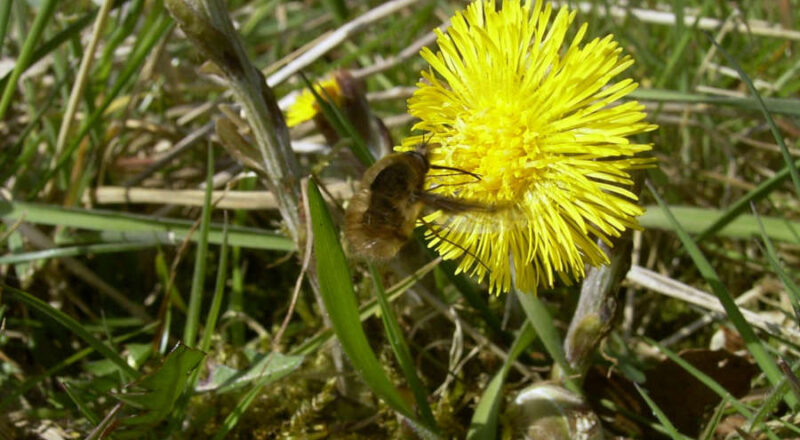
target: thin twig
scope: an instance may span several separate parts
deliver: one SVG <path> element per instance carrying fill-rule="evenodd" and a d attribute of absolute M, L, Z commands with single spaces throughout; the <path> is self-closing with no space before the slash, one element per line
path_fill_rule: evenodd
<path fill-rule="evenodd" d="M 158 204 L 203 207 L 204 189 L 184 189 L 178 190 L 135 187 L 130 188 L 115 186 L 103 186 L 97 188 L 90 194 L 84 195 L 84 201 L 91 201 L 98 205 L 125 204 Z M 247 191 L 225 190 L 225 191 L 212 191 L 212 197 L 217 203 L 219 209 L 264 210 L 273 210 L 278 208 L 277 199 L 271 191 Z M 345 182 L 331 182 L 326 184 L 331 193 L 338 199 L 346 199 L 352 195 L 352 185 Z"/>
<path fill-rule="evenodd" d="M 413 94 L 417 89 L 416 87 L 398 86 L 385 90 L 367 93 L 366 97 L 368 102 L 370 103 L 388 100 L 402 99 L 406 99 L 413 95 Z"/>
<path fill-rule="evenodd" d="M 417 56 L 422 48 L 431 44 L 436 41 L 437 35 L 433 32 L 429 32 L 422 37 L 416 40 L 410 45 L 401 51 L 395 56 L 384 59 L 373 65 L 360 69 L 351 72 L 353 77 L 358 79 L 366 77 L 370 75 L 388 70 L 415 56 Z M 441 25 L 437 28 L 442 31 L 449 26 L 449 20 Z"/>
<path fill-rule="evenodd" d="M 430 305 L 438 311 L 438 312 L 452 321 L 461 320 L 461 325 L 464 331 L 479 344 L 487 347 L 505 361 L 508 356 L 508 353 L 492 342 L 485 336 L 461 319 L 456 312 L 449 307 L 436 297 L 429 292 L 423 286 L 419 285 L 415 291 Z M 531 377 L 531 370 L 518 361 L 514 361 L 513 366 L 519 373 L 526 377 Z"/>
<path fill-rule="evenodd" d="M 59 261 L 67 270 L 94 288 L 100 293 L 106 295 L 134 316 L 148 322 L 153 320 L 142 306 L 128 299 L 128 297 L 118 290 L 103 280 L 90 269 L 78 260 L 73 258 L 62 258 Z M 43 233 L 35 227 L 26 223 L 19 225 L 19 231 L 36 247 L 40 249 L 53 249 L 55 245 L 50 237 Z M 74 301 L 80 301 L 80 298 L 70 298 Z"/>
<path fill-rule="evenodd" d="M 629 20 L 630 17 L 634 17 L 641 22 L 672 26 L 677 23 L 676 13 L 648 9 L 613 6 L 598 7 L 595 3 L 582 2 L 577 4 L 569 3 L 570 6 L 578 9 L 584 13 L 595 12 L 599 17 L 608 16 L 620 20 Z M 750 35 L 779 38 L 790 40 L 800 41 L 800 31 L 783 28 L 780 24 L 772 23 L 761 20 L 749 20 L 745 22 L 740 22 L 734 28 L 739 32 Z M 683 14 L 684 26 L 691 28 L 697 19 L 697 30 L 715 30 L 720 28 L 722 21 L 716 18 L 702 17 L 698 18 L 689 14 Z M 556 1 L 556 4 L 565 5 L 569 2 L 561 1 Z"/>
<path fill-rule="evenodd" d="M 268 77 L 267 83 L 270 87 L 274 87 L 308 66 L 332 49 L 350 38 L 372 23 L 393 14 L 402 9 L 421 0 L 393 0 L 382 4 L 351 21 L 344 24 L 317 45 L 290 62 L 284 67 Z"/>
<path fill-rule="evenodd" d="M 717 313 L 724 317 L 724 310 L 719 301 L 715 296 L 640 266 L 632 266 L 626 277 L 628 281 L 654 291 L 686 302 Z M 770 334 L 783 338 L 790 338 L 796 341 L 800 339 L 800 331 L 746 309 L 742 308 L 741 312 L 748 323 Z"/>
<path fill-rule="evenodd" d="M 213 120 L 190 133 L 174 145 L 172 149 L 151 165 L 145 170 L 124 183 L 123 186 L 128 187 L 136 185 L 140 183 L 145 179 L 166 166 L 175 159 L 184 153 L 207 135 L 213 131 L 214 125 Z"/>
<path fill-rule="evenodd" d="M 307 177 L 301 181 L 301 191 L 302 203 L 304 211 L 304 217 L 306 225 L 306 243 L 301 270 L 296 282 L 288 310 L 279 330 L 275 336 L 273 343 L 273 347 L 279 347 L 283 335 L 293 314 L 305 274 L 307 270 L 311 259 L 313 244 L 313 235 L 310 218 L 310 211 L 307 193 Z"/>
<path fill-rule="evenodd" d="M 105 0 L 101 6 L 95 20 L 94 27 L 88 44 L 83 53 L 83 57 L 69 97 L 68 103 L 60 125 L 55 152 L 53 156 L 54 161 L 60 156 L 66 144 L 70 129 L 84 89 L 87 82 L 97 46 L 99 42 L 108 17 L 113 5 L 113 0 Z"/>
<path fill-rule="evenodd" d="M 686 338 L 701 328 L 718 319 L 723 318 L 723 315 L 714 313 L 716 314 L 705 314 L 688 325 L 684 326 L 670 336 L 659 342 L 665 346 L 670 346 Z M 734 300 L 739 307 L 764 294 L 764 289 L 759 286 L 757 286 L 752 289 L 739 296 Z"/>

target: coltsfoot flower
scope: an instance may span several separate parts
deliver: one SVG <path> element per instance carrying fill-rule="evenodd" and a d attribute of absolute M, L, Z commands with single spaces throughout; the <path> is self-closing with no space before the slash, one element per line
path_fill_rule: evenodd
<path fill-rule="evenodd" d="M 617 102 L 638 87 L 631 79 L 612 80 L 633 63 L 610 35 L 581 45 L 587 26 L 582 24 L 567 45 L 564 39 L 576 13 L 563 6 L 554 17 L 551 5 L 540 2 L 507 0 L 498 11 L 494 0 L 477 0 L 452 18 L 449 30 L 437 33 L 438 52 L 423 48 L 421 55 L 430 65 L 409 102 L 409 112 L 421 120 L 413 127 L 426 133 L 406 139 L 398 150 L 409 150 L 422 141 L 429 143 L 430 164 L 460 169 L 480 176 L 480 181 L 459 173 L 430 173 L 426 185 L 430 191 L 495 207 L 489 211 L 450 214 L 438 211 L 424 218 L 430 246 L 447 259 L 461 258 L 458 269 L 482 280 L 487 276 L 491 293 L 509 291 L 512 286 L 533 293 L 540 287 L 552 287 L 557 278 L 566 283 L 583 278 L 585 264 L 598 265 L 609 262 L 596 243 L 597 238 L 607 242 L 627 228 L 638 228 L 636 217 L 644 212 L 629 189 L 633 183 L 628 171 L 650 165 L 653 160 L 633 156 L 651 149 L 651 145 L 632 143 L 627 137 L 657 128 L 644 120 L 643 106 L 635 101 Z"/>
<path fill-rule="evenodd" d="M 315 97 L 308 89 L 304 89 L 293 104 L 287 109 L 287 126 L 293 127 L 303 122 L 313 119 L 316 115 L 320 113 L 320 109 Z M 335 105 L 341 106 L 344 99 L 340 86 L 336 78 L 330 78 L 324 80 L 319 83 L 314 85 L 314 90 L 324 99 L 330 97 Z"/>

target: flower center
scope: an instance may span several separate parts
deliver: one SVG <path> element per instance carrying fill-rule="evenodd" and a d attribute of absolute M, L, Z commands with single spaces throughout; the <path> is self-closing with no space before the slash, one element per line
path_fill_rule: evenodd
<path fill-rule="evenodd" d="M 459 120 L 449 143 L 451 147 L 451 163 L 456 167 L 481 175 L 481 181 L 473 185 L 467 185 L 462 193 L 466 197 L 478 200 L 485 203 L 507 203 L 519 200 L 542 176 L 536 162 L 541 159 L 543 154 L 538 145 L 538 133 L 526 117 L 529 112 L 512 105 L 497 105 L 463 115 Z"/>

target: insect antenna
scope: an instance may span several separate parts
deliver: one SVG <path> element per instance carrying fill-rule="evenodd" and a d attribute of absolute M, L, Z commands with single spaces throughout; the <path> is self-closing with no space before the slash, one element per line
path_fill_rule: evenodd
<path fill-rule="evenodd" d="M 429 169 L 445 170 L 454 171 L 454 173 L 451 173 L 439 175 L 434 175 L 438 177 L 443 176 L 453 176 L 462 174 L 471 176 L 477 181 L 481 181 L 481 176 L 475 173 L 465 170 L 458 168 L 439 165 L 429 165 Z"/>
<path fill-rule="evenodd" d="M 428 163 L 428 167 L 431 169 L 453 171 L 453 174 L 429 175 L 429 177 L 441 177 L 452 176 L 462 174 L 468 175 L 476 179 L 476 181 L 480 181 L 481 179 L 480 175 L 469 171 L 458 168 L 440 165 L 435 165 Z M 420 149 L 424 151 L 423 155 L 428 161 L 428 144 L 434 135 L 432 133 L 429 139 L 425 140 L 425 132 L 421 136 L 421 141 L 417 147 L 418 153 Z"/>
<path fill-rule="evenodd" d="M 427 176 L 436 178 L 443 177 L 448 177 L 464 175 L 466 173 L 460 172 L 454 172 L 454 173 L 434 174 L 428 173 Z"/>
<path fill-rule="evenodd" d="M 464 182 L 450 183 L 446 183 L 436 184 L 425 190 L 426 191 L 431 191 L 437 188 L 444 187 L 460 186 L 470 184 L 475 182 L 470 181 L 466 181 Z"/>
<path fill-rule="evenodd" d="M 437 183 L 434 188 L 443 187 L 459 186 L 477 182 L 481 180 L 480 175 L 462 169 L 451 167 L 435 165 L 429 165 L 429 169 L 437 169 L 454 171 L 452 173 L 432 174 L 428 173 L 427 177 L 431 179 L 458 176 L 468 176 L 474 178 L 474 181 L 470 180 L 453 183 Z M 428 189 L 428 190 L 433 189 L 433 187 Z"/>

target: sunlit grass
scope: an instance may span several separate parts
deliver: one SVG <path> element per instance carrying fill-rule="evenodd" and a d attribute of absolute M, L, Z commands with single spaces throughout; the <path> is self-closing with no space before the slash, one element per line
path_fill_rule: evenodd
<path fill-rule="evenodd" d="M 641 85 L 631 96 L 643 104 L 657 131 L 636 136 L 631 142 L 652 144 L 658 167 L 640 173 L 653 189 L 639 192 L 647 211 L 640 221 L 643 229 L 621 239 L 609 253 L 623 263 L 582 284 L 541 290 L 537 298 L 509 294 L 497 297 L 424 250 L 424 239 L 412 240 L 394 261 L 368 264 L 348 257 L 340 233 L 344 205 L 368 162 L 412 133 L 406 102 L 425 65 L 414 45 L 466 3 L 419 1 L 379 2 L 239 0 L 223 2 L 235 23 L 243 45 L 241 54 L 211 38 L 199 44 L 178 27 L 161 1 L 109 0 L 106 18 L 96 2 L 0 1 L 0 343 L 0 437 L 26 438 L 53 426 L 67 438 L 134 437 L 173 438 L 494 438 L 524 429 L 505 413 L 518 390 L 549 380 L 582 394 L 589 408 L 601 416 L 606 433 L 638 438 L 709 438 L 721 425 L 732 423 L 755 438 L 797 437 L 800 427 L 789 415 L 797 410 L 797 322 L 800 249 L 800 209 L 796 166 L 800 163 L 800 64 L 797 60 L 800 21 L 789 2 L 673 2 L 652 10 L 622 2 L 575 3 L 578 22 L 588 22 L 586 41 L 611 33 L 636 63 L 625 73 Z M 281 165 L 268 148 L 289 148 L 275 105 L 338 70 L 349 69 L 365 93 L 354 107 L 320 106 L 330 133 L 309 121 L 291 129 L 295 163 Z M 642 380 L 668 358 L 708 387 L 715 400 L 690 433 L 660 391 L 674 387 L 677 398 L 684 391 L 666 378 Z M 721 377 L 681 359 L 682 350 L 723 347 L 753 367 L 757 374 Z M 230 66 L 204 65 L 209 52 L 222 48 L 218 62 L 246 56 L 272 86 L 273 95 L 241 92 L 261 80 L 251 75 L 232 94 Z M 229 191 L 267 191 L 277 186 L 286 192 L 265 202 L 266 209 L 226 209 Z M 270 114 L 269 123 L 249 127 L 242 114 Z M 126 199 L 127 188 L 139 195 L 158 188 L 160 199 Z M 752 392 L 739 395 L 722 385 L 732 377 Z M 701 305 L 709 298 L 722 303 L 728 319 Z M 207 195 L 201 205 L 177 192 L 180 188 Z M 309 179 L 308 212 L 300 199 L 302 177 Z M 104 19 L 95 50 L 90 53 L 93 27 Z M 75 92 L 76 111 L 70 123 L 64 117 Z M 220 117 L 235 132 L 212 129 Z M 623 391 L 622 400 L 605 393 L 612 385 Z M 87 55 L 95 60 L 82 74 L 78 67 Z M 97 195 L 112 189 L 119 196 L 111 202 Z M 642 270 L 626 279 L 628 261 Z M 322 55 L 309 55 L 340 36 Z M 277 180 L 270 165 L 288 173 Z M 717 296 L 691 297 L 696 289 Z M 591 310 L 592 295 L 604 299 Z"/>

